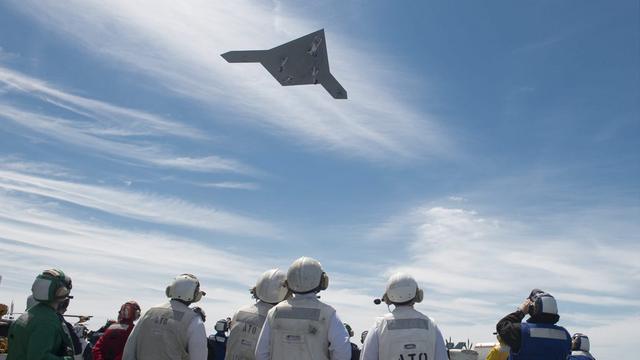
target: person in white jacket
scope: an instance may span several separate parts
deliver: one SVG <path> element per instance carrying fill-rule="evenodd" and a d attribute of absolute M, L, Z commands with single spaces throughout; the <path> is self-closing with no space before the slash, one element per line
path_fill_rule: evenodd
<path fill-rule="evenodd" d="M 393 311 L 377 319 L 374 325 L 368 333 L 365 339 L 360 360 L 448 360 L 446 345 L 443 337 L 437 326 L 429 317 L 414 309 L 414 304 L 423 301 L 423 290 L 419 288 L 415 279 L 410 275 L 403 273 L 396 273 L 389 278 L 382 300 L 389 306 L 394 305 Z"/>
<path fill-rule="evenodd" d="M 207 344 L 205 328 L 201 316 L 189 307 L 192 303 L 198 302 L 206 293 L 200 290 L 200 283 L 194 275 L 188 274 L 181 274 L 176 277 L 166 290 L 166 295 L 171 301 L 151 308 L 142 316 L 128 339 L 123 352 L 122 360 L 207 360 Z"/>
<path fill-rule="evenodd" d="M 320 301 L 317 295 L 320 291 L 327 289 L 329 278 L 318 261 L 308 257 L 302 257 L 293 262 L 288 270 L 286 283 L 289 290 L 294 294 L 292 298 L 286 300 L 273 307 L 269 312 L 261 332 L 256 350 L 256 360 L 351 360 L 351 348 L 347 331 L 334 308 Z"/>
<path fill-rule="evenodd" d="M 282 271 L 278 269 L 272 269 L 263 273 L 258 280 L 256 284 L 250 291 L 252 295 L 257 301 L 253 304 L 244 307 L 238 310 L 234 315 L 231 321 L 231 327 L 229 336 L 227 341 L 226 360 L 254 360 L 257 342 L 269 310 L 288 297 L 289 292 L 286 286 L 286 274 Z"/>

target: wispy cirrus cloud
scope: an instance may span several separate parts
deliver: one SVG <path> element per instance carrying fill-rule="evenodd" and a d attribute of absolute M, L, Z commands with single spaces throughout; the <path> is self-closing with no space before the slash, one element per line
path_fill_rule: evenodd
<path fill-rule="evenodd" d="M 402 100 L 404 92 L 393 91 L 388 82 L 410 84 L 408 75 L 392 71 L 398 65 L 376 62 L 382 57 L 375 56 L 371 50 L 358 50 L 359 40 L 343 37 L 329 30 L 328 39 L 332 70 L 349 91 L 351 99 L 341 102 L 333 100 L 319 87 L 280 88 L 259 65 L 229 65 L 218 55 L 231 49 L 254 48 L 270 48 L 317 29 L 314 20 L 287 14 L 268 5 L 245 1 L 223 2 L 196 1 L 186 4 L 167 1 L 111 1 L 108 5 L 102 2 L 74 1 L 63 5 L 55 1 L 39 2 L 37 8 L 27 0 L 14 3 L 17 8 L 31 15 L 52 29 L 77 40 L 90 52 L 116 60 L 130 70 L 145 73 L 171 90 L 209 105 L 235 111 L 234 122 L 252 123 L 279 135 L 285 135 L 294 141 L 321 151 L 335 151 L 351 156 L 398 161 L 419 157 L 448 156 L 454 151 L 449 138 L 431 115 Z"/>
<path fill-rule="evenodd" d="M 606 218 L 598 219 L 600 226 L 594 228 L 587 238 L 580 219 L 575 219 L 578 229 L 567 221 L 564 228 L 537 230 L 533 224 L 526 225 L 515 220 L 483 216 L 475 211 L 461 208 L 426 206 L 413 210 L 402 219 L 402 227 L 408 227 L 409 241 L 407 245 L 412 255 L 412 262 L 428 265 L 418 272 L 424 276 L 424 281 L 436 287 L 442 292 L 454 293 L 464 291 L 484 293 L 506 288 L 527 290 L 530 283 L 537 282 L 550 288 L 589 293 L 610 293 L 621 297 L 630 296 L 637 290 L 628 282 L 629 278 L 620 276 L 621 271 L 630 275 L 637 281 L 640 277 L 640 266 L 623 260 L 617 261 L 610 255 L 619 252 L 634 253 L 638 251 L 637 242 L 633 241 L 636 225 L 629 221 L 623 229 L 608 228 Z M 626 234 L 628 241 L 609 241 L 614 232 Z M 635 210 L 629 209 L 626 213 L 630 218 Z M 482 286 L 469 288 L 469 282 Z M 503 273 L 503 268 L 513 269 L 507 274 Z M 520 279 L 527 279 L 527 284 L 521 284 Z M 620 223 L 611 223 L 618 227 Z"/>
<path fill-rule="evenodd" d="M 264 254 L 258 256 L 245 252 L 246 256 L 240 256 L 225 250 L 223 246 L 212 246 L 187 236 L 177 236 L 155 231 L 126 229 L 97 220 L 87 214 L 70 214 L 64 207 L 53 204 L 45 198 L 30 196 L 0 190 L 0 244 L 3 249 L 3 260 L 2 273 L 4 280 L 2 290 L 3 302 L 9 296 L 15 300 L 20 311 L 34 276 L 45 268 L 60 267 L 73 278 L 75 299 L 72 303 L 71 312 L 95 315 L 92 327 L 99 327 L 106 318 L 113 317 L 121 303 L 130 299 L 138 300 L 145 310 L 164 299 L 164 288 L 175 275 L 186 272 L 196 274 L 209 294 L 201 304 L 210 316 L 227 317 L 242 303 L 251 301 L 247 289 L 252 285 L 259 274 L 277 262 Z"/>
<path fill-rule="evenodd" d="M 594 334 L 593 341 L 604 347 L 623 346 L 624 341 L 604 333 L 601 328 L 616 318 L 629 319 L 636 317 L 640 309 L 634 299 L 639 296 L 640 266 L 637 261 L 629 261 L 630 254 L 638 254 L 638 223 L 632 220 L 639 210 L 633 207 L 598 211 L 592 216 L 575 212 L 563 215 L 561 227 L 548 219 L 536 219 L 526 224 L 508 217 L 488 216 L 469 209 L 471 205 L 447 207 L 428 204 L 394 217 L 370 233 L 373 238 L 393 239 L 401 242 L 407 248 L 404 260 L 396 263 L 392 261 L 385 265 L 387 275 L 398 270 L 412 273 L 425 288 L 427 299 L 420 307 L 438 319 L 446 333 L 463 338 L 487 339 L 499 318 L 509 312 L 534 287 L 544 288 L 558 298 L 563 323 L 571 331 L 581 331 Z M 582 315 L 584 307 L 590 309 L 588 318 Z M 586 230 L 585 223 L 591 224 Z"/>
<path fill-rule="evenodd" d="M 93 120 L 91 129 L 87 127 L 86 131 L 98 135 L 138 135 L 155 136 L 164 135 L 179 136 L 198 139 L 205 137 L 203 132 L 179 122 L 146 112 L 116 105 L 86 97 L 76 95 L 56 87 L 45 81 L 21 73 L 0 65 L 0 82 L 8 92 L 15 92 L 35 97 L 56 106 Z"/>
<path fill-rule="evenodd" d="M 219 188 L 223 189 L 242 190 L 255 190 L 259 189 L 259 185 L 255 183 L 245 182 L 236 182 L 227 181 L 223 182 L 207 183 L 201 186 L 208 187 Z"/>
<path fill-rule="evenodd" d="M 11 156 L 0 156 L 0 169 L 33 175 L 37 175 L 52 178 L 76 179 L 78 176 L 72 173 L 64 167 L 53 164 L 41 162 L 27 161 L 20 157 L 15 155 Z"/>
<path fill-rule="evenodd" d="M 72 120 L 67 118 L 28 111 L 12 105 L 5 105 L 0 103 L 0 116 L 17 124 L 63 144 L 69 144 L 95 151 L 97 155 L 106 156 L 110 158 L 134 160 L 140 163 L 160 167 L 202 172 L 230 172 L 246 174 L 253 174 L 258 173 L 252 167 L 236 160 L 214 155 L 202 157 L 193 157 L 176 155 L 167 150 L 165 144 L 150 140 L 145 141 L 125 139 L 121 137 L 126 132 L 111 132 L 100 127 L 96 128 L 95 124 Z M 112 138 L 114 134 L 119 136 Z"/>
<path fill-rule="evenodd" d="M 276 226 L 267 222 L 208 206 L 203 206 L 191 203 L 178 198 L 107 187 L 63 180 L 56 180 L 15 171 L 2 170 L 0 166 L 0 189 L 56 200 L 118 216 L 152 223 L 195 228 L 243 236 L 278 237 L 280 232 Z"/>

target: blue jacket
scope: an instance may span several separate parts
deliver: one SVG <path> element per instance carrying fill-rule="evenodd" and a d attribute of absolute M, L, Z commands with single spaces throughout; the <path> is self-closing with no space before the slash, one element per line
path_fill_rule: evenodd
<path fill-rule="evenodd" d="M 510 353 L 509 360 L 566 360 L 571 352 L 571 335 L 562 327 L 550 324 L 521 323 L 521 344 L 517 353 Z"/>
<path fill-rule="evenodd" d="M 226 347 L 227 337 L 225 333 L 221 332 L 217 332 L 216 334 L 213 334 L 208 337 L 208 360 L 224 360 L 226 353 Z"/>

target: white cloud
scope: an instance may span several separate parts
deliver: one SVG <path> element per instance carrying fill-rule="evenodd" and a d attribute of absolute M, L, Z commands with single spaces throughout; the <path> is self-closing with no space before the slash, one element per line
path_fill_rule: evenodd
<path fill-rule="evenodd" d="M 610 264 L 610 259 L 592 253 L 591 248 L 626 246 L 628 250 L 639 251 L 634 244 L 629 242 L 613 245 L 606 243 L 607 237 L 585 240 L 581 237 L 573 238 L 562 229 L 561 235 L 537 234 L 535 230 L 514 221 L 484 217 L 473 211 L 463 209 L 428 206 L 414 210 L 401 221 L 411 227 L 413 239 L 409 244 L 412 264 L 416 264 L 416 271 L 429 283 L 444 292 L 456 292 L 465 291 L 485 293 L 506 288 L 527 290 L 530 284 L 539 283 L 551 288 L 584 291 L 605 291 L 624 296 L 629 294 L 632 288 L 618 272 L 622 266 L 633 274 L 639 270 L 634 264 Z M 605 270 L 593 267 L 595 263 L 613 265 Z M 507 274 L 503 269 L 510 269 Z"/>
<path fill-rule="evenodd" d="M 630 216 L 620 216 L 617 211 L 607 217 L 605 211 L 593 212 L 596 216 L 585 218 L 579 213 L 557 215 L 563 219 L 560 227 L 550 220 L 525 224 L 507 218 L 484 216 L 472 210 L 427 205 L 412 210 L 403 215 L 397 215 L 370 234 L 406 247 L 405 253 L 399 255 L 402 259 L 384 263 L 385 275 L 401 269 L 413 274 L 425 288 L 426 302 L 418 307 L 439 320 L 441 329 L 456 339 L 491 340 L 490 334 L 498 320 L 512 310 L 535 287 L 543 288 L 555 295 L 558 300 L 563 323 L 571 331 L 593 332 L 593 343 L 605 347 L 624 346 L 625 342 L 600 331 L 604 326 L 638 314 L 639 306 L 635 300 L 638 296 L 640 267 L 637 259 L 640 249 L 634 239 L 640 229 Z M 619 212 L 633 215 L 634 210 L 627 209 Z M 587 222 L 590 226 L 588 230 L 583 227 Z M 627 238 L 615 238 L 619 234 Z"/>
<path fill-rule="evenodd" d="M 209 187 L 220 188 L 225 189 L 248 190 L 257 190 L 259 187 L 259 185 L 255 183 L 241 182 L 218 182 L 214 183 L 207 183 L 202 186 Z"/>
<path fill-rule="evenodd" d="M 12 70 L 6 67 L 0 66 L 0 84 L 4 84 L 7 91 L 16 92 L 37 97 L 44 101 L 79 115 L 90 118 L 94 121 L 92 128 L 87 130 L 99 135 L 116 135 L 120 136 L 135 135 L 163 135 L 182 136 L 192 138 L 202 138 L 203 134 L 197 130 L 175 121 L 142 111 L 114 105 L 93 99 L 72 94 L 55 87 L 46 82 Z"/>
<path fill-rule="evenodd" d="M 270 48 L 317 29 L 312 21 L 283 13 L 261 4 L 244 1 L 214 2 L 201 0 L 185 3 L 170 1 L 122 1 L 100 2 L 76 1 L 63 4 L 54 1 L 38 2 L 37 7 L 29 1 L 14 2 L 16 7 L 40 20 L 52 29 L 77 40 L 90 51 L 117 61 L 133 71 L 146 73 L 173 91 L 213 106 L 220 106 L 237 111 L 232 123 L 254 121 L 272 132 L 289 136 L 299 142 L 323 151 L 329 150 L 369 158 L 398 160 L 427 156 L 447 156 L 451 151 L 449 140 L 428 114 L 419 111 L 400 99 L 412 89 L 394 92 L 388 82 L 409 84 L 411 78 L 395 70 L 399 64 L 375 63 L 381 57 L 370 50 L 357 50 L 363 46 L 357 39 L 345 38 L 327 28 L 327 33 L 332 70 L 350 93 L 349 101 L 335 101 L 319 87 L 281 88 L 258 64 L 227 64 L 219 55 L 227 50 L 249 48 Z M 276 17 L 280 26 L 273 27 Z"/>
<path fill-rule="evenodd" d="M 40 162 L 25 161 L 21 158 L 17 156 L 0 156 L 1 169 L 36 175 L 43 175 L 48 177 L 65 178 L 67 179 L 72 178 L 78 178 L 74 174 L 70 173 L 66 168 L 52 164 Z"/>
<path fill-rule="evenodd" d="M 191 171 L 208 172 L 232 172 L 246 174 L 253 174 L 257 172 L 249 166 L 235 160 L 213 155 L 199 158 L 177 156 L 165 150 L 165 146 L 155 141 L 146 141 L 123 139 L 111 139 L 104 131 L 99 135 L 93 124 L 89 124 L 58 117 L 26 111 L 14 106 L 0 104 L 0 117 L 14 122 L 24 127 L 60 142 L 93 150 L 105 156 L 135 160 L 150 165 Z"/>
<path fill-rule="evenodd" d="M 239 235 L 278 237 L 279 231 L 275 226 L 266 222 L 239 215 L 226 211 L 198 205 L 176 198 L 126 190 L 59 180 L 55 180 L 26 174 L 14 171 L 5 171 L 0 168 L 0 189 L 49 198 L 115 215 L 154 223 L 197 228 Z M 0 212 L 7 211 L 0 208 Z"/>
<path fill-rule="evenodd" d="M 164 299 L 164 286 L 177 274 L 188 272 L 199 276 L 210 300 L 204 302 L 206 311 L 215 304 L 209 313 L 215 316 L 228 315 L 243 302 L 250 302 L 247 290 L 260 273 L 278 262 L 263 253 L 258 256 L 247 251 L 241 256 L 225 251 L 221 245 L 213 246 L 185 237 L 172 236 L 157 231 L 127 230 L 107 225 L 101 225 L 84 214 L 76 216 L 66 212 L 63 208 L 37 198 L 18 196 L 0 191 L 0 243 L 3 249 L 2 284 L 2 301 L 7 300 L 6 296 L 14 297 L 20 310 L 34 275 L 46 268 L 60 267 L 73 277 L 75 298 L 70 311 L 96 315 L 100 320 L 93 323 L 96 328 L 105 318 L 114 316 L 119 304 L 132 298 L 141 302 L 145 309 Z"/>

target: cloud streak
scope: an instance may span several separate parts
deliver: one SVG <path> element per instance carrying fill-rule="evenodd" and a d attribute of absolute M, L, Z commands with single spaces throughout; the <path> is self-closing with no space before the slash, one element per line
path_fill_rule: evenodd
<path fill-rule="evenodd" d="M 608 218 L 602 210 L 589 219 L 580 218 L 580 214 L 564 215 L 561 227 L 548 227 L 554 222 L 546 221 L 524 224 L 506 217 L 486 216 L 465 208 L 424 205 L 401 215 L 397 215 L 371 232 L 372 239 L 383 238 L 403 243 L 406 247 L 405 261 L 386 264 L 386 274 L 399 270 L 413 274 L 426 288 L 427 302 L 420 307 L 440 320 L 441 328 L 457 337 L 485 339 L 499 318 L 512 310 L 532 287 L 540 287 L 557 296 L 564 325 L 571 331 L 582 331 L 593 335 L 593 342 L 603 347 L 623 346 L 624 341 L 606 334 L 601 330 L 613 321 L 624 321 L 636 317 L 640 309 L 635 299 L 639 296 L 640 266 L 636 261 L 628 261 L 626 254 L 638 254 L 640 250 L 637 240 L 638 225 L 630 219 L 637 209 L 610 210 Z M 585 231 L 583 224 L 590 223 L 590 231 Z M 624 237 L 612 241 L 619 233 Z M 590 310 L 588 315 L 583 314 L 585 308 Z"/>
<path fill-rule="evenodd" d="M 259 189 L 259 185 L 255 183 L 241 182 L 219 182 L 215 183 L 209 183 L 202 185 L 205 187 L 209 187 L 225 189 L 240 190 L 255 190 Z"/>
<path fill-rule="evenodd" d="M 257 124 L 272 133 L 283 134 L 300 143 L 320 151 L 335 151 L 351 156 L 398 161 L 419 157 L 449 156 L 453 149 L 447 136 L 432 118 L 401 99 L 404 94 L 392 91 L 386 84 L 389 80 L 402 83 L 399 73 L 387 70 L 393 65 L 376 63 L 371 52 L 355 50 L 358 40 L 345 38 L 329 31 L 328 39 L 332 60 L 332 69 L 350 92 L 351 99 L 345 102 L 334 101 L 319 87 L 280 88 L 259 65 L 228 65 L 218 55 L 231 49 L 254 48 L 269 48 L 317 29 L 311 21 L 283 13 L 263 5 L 244 1 L 226 2 L 197 1 L 187 4 L 165 1 L 113 1 L 107 5 L 101 2 L 76 1 L 63 5 L 54 1 L 38 2 L 39 11 L 35 12 L 29 1 L 14 2 L 16 7 L 43 22 L 51 28 L 77 40 L 90 51 L 125 64 L 128 69 L 148 74 L 173 91 L 213 106 L 231 109 L 238 115 L 233 120 Z M 274 28 L 275 17 L 280 25 Z M 283 32 L 284 24 L 289 31 Z"/>
<path fill-rule="evenodd" d="M 275 262 L 263 254 L 259 257 L 239 256 L 224 250 L 222 246 L 213 247 L 188 237 L 179 237 L 156 231 L 129 230 L 97 223 L 84 214 L 74 216 L 63 207 L 53 204 L 45 199 L 0 191 L 0 201 L 3 205 L 0 209 L 0 244 L 3 249 L 3 301 L 7 295 L 13 296 L 19 309 L 35 274 L 45 268 L 61 267 L 73 277 L 75 298 L 70 311 L 96 315 L 100 320 L 92 324 L 97 327 L 107 317 L 113 316 L 121 302 L 134 298 L 143 304 L 144 309 L 163 300 L 164 286 L 177 274 L 188 272 L 198 275 L 209 294 L 209 300 L 204 302 L 205 306 L 215 300 L 216 307 L 208 314 L 227 315 L 244 300 L 249 301 L 249 293 L 241 290 L 249 288 L 259 274 Z"/>
<path fill-rule="evenodd" d="M 12 70 L 0 65 L 0 84 L 4 84 L 6 91 L 16 92 L 35 97 L 61 108 L 65 109 L 79 115 L 90 118 L 95 121 L 96 129 L 91 130 L 98 134 L 141 135 L 168 135 L 199 139 L 203 138 L 203 133 L 195 129 L 175 121 L 142 111 L 114 105 L 109 103 L 72 94 L 55 87 L 46 82 Z M 98 124 L 104 129 L 98 129 Z"/>
<path fill-rule="evenodd" d="M 62 201 L 66 203 L 92 209 L 122 217 L 153 223 L 202 229 L 225 233 L 247 236 L 270 237 L 277 237 L 279 233 L 277 227 L 266 222 L 239 215 L 226 211 L 198 205 L 176 198 L 132 191 L 60 180 L 55 180 L 13 171 L 4 170 L 0 169 L 0 189 Z"/>
<path fill-rule="evenodd" d="M 93 125 L 60 117 L 42 114 L 24 110 L 16 106 L 0 104 L 0 117 L 4 118 L 63 144 L 70 144 L 78 147 L 90 149 L 101 155 L 106 155 L 111 158 L 130 159 L 144 164 L 167 168 L 201 172 L 231 172 L 245 174 L 254 174 L 258 172 L 251 167 L 235 160 L 213 155 L 202 157 L 177 156 L 168 152 L 165 148 L 154 141 L 145 141 L 125 139 L 113 139 L 107 136 L 109 130 L 97 129 Z M 118 132 L 118 135 L 123 135 L 123 132 Z"/>

